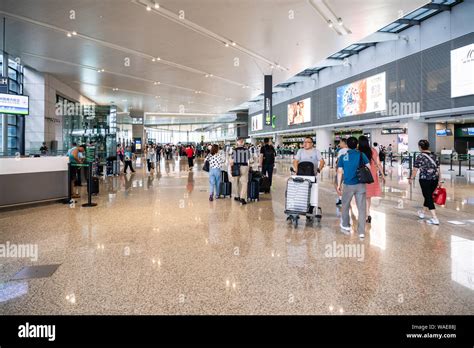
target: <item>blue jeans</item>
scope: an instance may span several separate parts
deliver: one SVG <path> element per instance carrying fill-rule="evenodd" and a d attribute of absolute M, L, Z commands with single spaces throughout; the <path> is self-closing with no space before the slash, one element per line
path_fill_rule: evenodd
<path fill-rule="evenodd" d="M 219 189 L 221 178 L 221 172 L 220 168 L 211 168 L 209 172 L 210 196 L 211 195 L 213 195 L 214 191 L 214 184 L 216 188 L 215 191 L 216 196 L 219 196 Z"/>

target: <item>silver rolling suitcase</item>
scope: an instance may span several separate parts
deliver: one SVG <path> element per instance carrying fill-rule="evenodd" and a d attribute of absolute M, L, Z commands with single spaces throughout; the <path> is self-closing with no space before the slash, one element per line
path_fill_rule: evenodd
<path fill-rule="evenodd" d="M 296 228 L 298 224 L 299 215 L 305 215 L 309 214 L 310 210 L 310 206 L 312 183 L 310 180 L 299 177 L 290 177 L 287 182 L 287 187 L 285 197 L 285 212 L 288 216 L 287 221 L 293 222 Z"/>

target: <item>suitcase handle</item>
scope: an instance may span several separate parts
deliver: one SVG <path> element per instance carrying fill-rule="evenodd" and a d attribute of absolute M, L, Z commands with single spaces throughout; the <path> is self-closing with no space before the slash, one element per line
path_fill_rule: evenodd
<path fill-rule="evenodd" d="M 304 182 L 305 179 L 300 177 L 296 177 L 292 180 L 295 182 L 299 182 L 300 183 Z"/>

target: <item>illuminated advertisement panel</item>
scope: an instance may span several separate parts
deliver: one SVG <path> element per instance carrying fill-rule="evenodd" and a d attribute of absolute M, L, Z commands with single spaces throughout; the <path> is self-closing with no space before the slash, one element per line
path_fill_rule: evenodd
<path fill-rule="evenodd" d="M 337 118 L 340 119 L 345 117 L 380 111 L 384 111 L 386 108 L 386 85 L 385 83 L 386 77 L 385 72 L 345 85 L 341 86 L 337 88 Z"/>

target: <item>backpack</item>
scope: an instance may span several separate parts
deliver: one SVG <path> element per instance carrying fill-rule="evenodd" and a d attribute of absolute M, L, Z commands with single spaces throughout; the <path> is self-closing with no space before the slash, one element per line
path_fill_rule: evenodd
<path fill-rule="evenodd" d="M 379 159 L 382 163 L 384 161 L 386 157 L 385 152 L 383 149 L 380 149 L 379 154 Z"/>
<path fill-rule="evenodd" d="M 263 148 L 263 158 L 264 162 L 270 163 L 274 163 L 275 159 L 275 151 L 273 147 L 269 145 L 265 145 Z"/>

